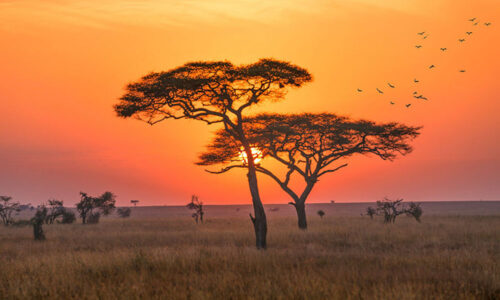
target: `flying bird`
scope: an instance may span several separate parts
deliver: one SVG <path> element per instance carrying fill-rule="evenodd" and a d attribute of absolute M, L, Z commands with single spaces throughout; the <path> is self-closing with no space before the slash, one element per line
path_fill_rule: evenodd
<path fill-rule="evenodd" d="M 429 69 L 435 68 L 435 64 L 434 66 L 433 64 L 429 66 Z"/>
<path fill-rule="evenodd" d="M 381 94 L 383 94 L 383 91 L 379 90 L 381 89 L 376 88 L 377 91 Z"/>
<path fill-rule="evenodd" d="M 390 83 L 388 83 L 388 86 L 392 88 L 395 88 L 395 86 Z"/>
<path fill-rule="evenodd" d="M 415 47 L 418 49 L 422 47 L 422 45 L 416 45 Z"/>
<path fill-rule="evenodd" d="M 466 32 L 467 35 L 470 35 L 474 32 Z"/>
<path fill-rule="evenodd" d="M 464 40 L 466 39 L 460 39 L 457 41 L 462 42 L 466 41 Z"/>
<path fill-rule="evenodd" d="M 487 22 L 483 24 L 486 26 L 490 26 L 491 24 L 491 22 Z"/>
<path fill-rule="evenodd" d="M 362 92 L 363 90 L 358 88 L 357 90 L 358 92 Z"/>
<path fill-rule="evenodd" d="M 419 83 L 420 81 L 415 78 L 414 79 L 414 83 Z"/>
<path fill-rule="evenodd" d="M 407 104 L 405 105 L 408 109 L 411 105 L 411 103 Z"/>
<path fill-rule="evenodd" d="M 425 39 L 430 35 L 427 35 L 422 38 Z"/>
<path fill-rule="evenodd" d="M 391 102 L 390 100 L 390 104 L 393 105 L 396 103 L 392 101 Z"/>
<path fill-rule="evenodd" d="M 425 33 L 425 31 L 417 33 L 419 35 L 424 35 Z"/>
<path fill-rule="evenodd" d="M 468 20 L 471 22 L 474 22 L 476 19 L 476 17 L 473 18 Z"/>
<path fill-rule="evenodd" d="M 447 48 L 440 48 L 440 50 L 444 52 L 445 50 L 446 52 Z"/>
<path fill-rule="evenodd" d="M 415 91 L 414 90 L 413 95 L 415 95 L 419 92 Z"/>
<path fill-rule="evenodd" d="M 463 73 L 467 71 L 465 70 L 461 69 L 463 70 L 459 70 L 459 72 Z"/>
<path fill-rule="evenodd" d="M 474 26 L 478 25 L 478 22 L 477 22 L 473 24 Z"/>

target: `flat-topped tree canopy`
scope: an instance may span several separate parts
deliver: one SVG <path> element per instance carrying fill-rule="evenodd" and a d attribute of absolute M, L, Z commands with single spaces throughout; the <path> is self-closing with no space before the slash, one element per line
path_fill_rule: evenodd
<path fill-rule="evenodd" d="M 301 114 L 263 114 L 244 119 L 244 127 L 249 140 L 255 148 L 260 150 L 262 157 L 270 156 L 289 167 L 291 171 L 296 171 L 305 177 L 316 178 L 329 172 L 328 165 L 342 158 L 346 158 L 355 154 L 373 154 L 385 160 L 393 160 L 398 154 L 405 155 L 411 152 L 412 148 L 409 142 L 419 135 L 420 127 L 413 127 L 398 123 L 380 123 L 364 120 L 353 120 L 347 117 L 328 113 L 315 114 L 309 113 Z M 230 164 L 241 165 L 243 161 L 239 157 L 240 143 L 222 130 L 217 132 L 215 138 L 207 147 L 207 151 L 200 155 L 198 165 Z M 263 167 L 259 166 L 260 171 L 263 171 Z"/>
<path fill-rule="evenodd" d="M 289 63 L 272 59 L 260 59 L 257 63 L 246 65 L 236 66 L 227 61 L 211 62 L 192 62 L 166 72 L 154 72 L 142 77 L 139 81 L 131 83 L 126 86 L 127 91 L 121 98 L 115 109 L 119 116 L 124 117 L 134 116 L 151 124 L 170 118 L 177 119 L 186 118 L 202 120 L 208 123 L 225 122 L 231 122 L 238 117 L 245 108 L 263 101 L 280 99 L 285 95 L 287 87 L 299 87 L 313 79 L 310 73 L 305 69 Z"/>

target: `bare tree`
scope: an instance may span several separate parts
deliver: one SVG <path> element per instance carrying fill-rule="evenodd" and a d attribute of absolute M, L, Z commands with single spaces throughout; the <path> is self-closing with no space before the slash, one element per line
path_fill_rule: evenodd
<path fill-rule="evenodd" d="M 312 80 L 312 76 L 304 69 L 286 62 L 270 59 L 262 59 L 253 64 L 238 66 L 226 61 L 210 62 L 192 62 L 167 72 L 151 73 L 143 77 L 138 81 L 128 85 L 126 94 L 122 96 L 115 109 L 119 116 L 125 118 L 134 116 L 152 125 L 167 119 L 193 119 L 202 121 L 208 124 L 220 123 L 228 134 L 240 143 L 248 158 L 246 166 L 247 170 L 247 177 L 253 204 L 255 217 L 251 216 L 256 237 L 256 245 L 258 249 L 266 249 L 267 222 L 258 187 L 255 163 L 252 154 L 252 145 L 243 126 L 243 117 L 248 109 L 265 101 L 273 101 L 284 98 L 288 87 L 299 87 Z"/>
<path fill-rule="evenodd" d="M 197 224 L 199 220 L 202 224 L 203 222 L 204 211 L 203 208 L 203 202 L 199 200 L 199 199 L 196 195 L 192 195 L 191 202 L 186 205 L 187 208 L 191 210 L 194 210 L 194 212 L 192 215 L 192 216 Z"/>
<path fill-rule="evenodd" d="M 409 142 L 418 136 L 420 127 L 413 127 L 397 123 L 379 123 L 363 120 L 353 120 L 349 118 L 327 113 L 317 114 L 304 113 L 291 115 L 275 114 L 263 114 L 250 118 L 244 119 L 244 128 L 247 133 L 248 139 L 260 153 L 260 158 L 270 157 L 285 167 L 285 174 L 279 175 L 261 163 L 256 165 L 256 171 L 266 175 L 273 179 L 294 201 L 289 203 L 295 207 L 298 218 L 298 228 L 307 229 L 305 202 L 321 176 L 335 172 L 347 166 L 345 162 L 339 162 L 357 154 L 366 155 L 371 154 L 384 160 L 394 160 L 398 154 L 405 155 L 412 151 Z M 246 168 L 246 161 L 242 160 L 240 152 L 241 144 L 224 131 L 220 129 L 213 140 L 207 147 L 207 151 L 201 154 L 198 164 L 203 165 L 213 165 L 220 164 L 224 165 L 223 169 L 211 173 L 223 173 L 235 168 Z M 300 176 L 304 181 L 303 186 L 295 189 L 290 186 L 292 176 Z"/>
<path fill-rule="evenodd" d="M 13 223 L 13 219 L 12 214 L 20 211 L 20 203 L 18 202 L 14 202 L 10 196 L 0 196 L 0 217 L 4 225 L 7 226 Z"/>
<path fill-rule="evenodd" d="M 139 200 L 132 200 L 130 201 L 134 206 L 135 208 L 136 206 L 139 202 Z"/>
<path fill-rule="evenodd" d="M 77 209 L 82 219 L 82 224 L 93 223 L 97 223 L 99 220 L 100 214 L 106 215 L 110 214 L 115 207 L 115 195 L 110 192 L 104 192 L 101 196 L 97 197 L 92 197 L 87 194 L 83 192 L 80 192 L 81 198 L 80 202 L 77 205 Z M 98 212 L 94 212 L 94 210 L 99 210 Z"/>
<path fill-rule="evenodd" d="M 412 202 L 407 203 L 403 203 L 403 199 L 392 200 L 386 197 L 382 200 L 377 202 L 377 214 L 383 214 L 384 218 L 384 223 L 395 223 L 397 216 L 402 214 L 406 214 L 415 218 L 420 223 L 420 218 L 423 213 L 420 204 Z"/>

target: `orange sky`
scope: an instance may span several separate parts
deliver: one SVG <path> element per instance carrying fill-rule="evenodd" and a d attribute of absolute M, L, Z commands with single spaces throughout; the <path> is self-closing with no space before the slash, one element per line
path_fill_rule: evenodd
<path fill-rule="evenodd" d="M 410 201 L 500 199 L 500 161 L 499 155 L 500 63 L 500 2 L 496 0 L 366 0 L 308 1 L 304 0 L 256 1 L 232 0 L 154 1 L 68 1 L 0 0 L 0 194 L 10 195 L 22 202 L 39 203 L 53 197 L 74 205 L 81 190 L 94 194 L 109 190 L 118 194 L 118 205 L 125 205 L 132 199 L 140 199 L 143 205 L 185 204 L 195 192 L 206 204 L 251 203 L 243 171 L 236 171 L 221 175 L 210 175 L 193 163 L 218 126 L 194 121 L 170 121 L 151 127 L 142 122 L 116 118 L 112 106 L 123 92 L 124 85 L 151 71 L 166 70 L 194 60 L 229 60 L 237 64 L 251 63 L 264 56 L 290 61 L 308 69 L 315 80 L 301 89 L 292 90 L 283 102 L 259 106 L 258 111 L 295 112 L 330 112 L 381 121 L 395 121 L 424 126 L 423 134 L 414 142 L 415 152 L 392 163 L 369 157 L 353 159 L 349 167 L 321 179 L 310 197 L 309 202 L 340 201 L 374 201 L 385 196 L 402 197 Z M 263 203 L 288 203 L 288 197 L 270 180 L 260 176 Z M 431 101 L 412 101 L 413 77 L 420 79 L 419 90 Z M 474 32 L 462 45 L 457 40 L 469 30 Z M 417 35 L 417 31 L 427 31 L 431 35 L 424 41 Z M 466 19 L 477 17 L 481 24 L 475 27 Z M 374 87 L 384 88 L 386 94 L 378 96 Z M 396 84 L 396 89 L 388 91 L 386 82 Z M 438 67 L 431 71 L 426 68 L 433 63 Z M 417 43 L 425 46 L 419 50 L 414 48 Z M 355 91 L 358 87 L 366 91 L 360 94 Z M 450 49 L 442 54 L 440 46 Z M 493 22 L 488 28 L 482 22 Z M 411 102 L 409 110 L 403 105 Z"/>

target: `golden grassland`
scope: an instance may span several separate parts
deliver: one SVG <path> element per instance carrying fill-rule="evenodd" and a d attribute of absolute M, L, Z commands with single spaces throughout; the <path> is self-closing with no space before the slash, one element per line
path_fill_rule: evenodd
<path fill-rule="evenodd" d="M 269 217 L 268 251 L 254 250 L 254 237 L 248 217 L 226 217 L 208 218 L 205 224 L 196 225 L 189 217 L 115 219 L 110 217 L 95 225 L 45 225 L 47 240 L 43 242 L 34 242 L 31 228 L 0 227 L 0 299 L 53 298 L 70 299 L 270 299 L 500 299 L 500 216 L 424 216 L 421 224 L 405 216 L 400 216 L 395 224 L 385 225 L 378 219 L 356 216 L 341 217 L 327 216 L 322 219 L 312 214 L 307 232 L 299 232 L 293 216 Z"/>

